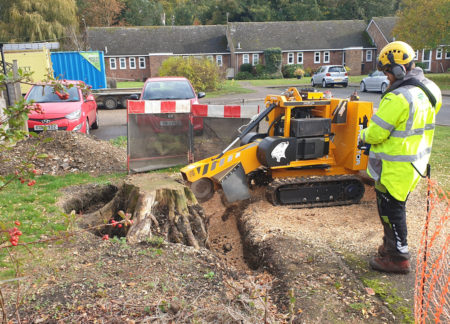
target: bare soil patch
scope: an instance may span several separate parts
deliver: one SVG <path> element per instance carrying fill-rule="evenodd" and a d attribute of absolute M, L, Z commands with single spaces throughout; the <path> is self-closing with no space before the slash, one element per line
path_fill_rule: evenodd
<path fill-rule="evenodd" d="M 41 251 L 36 261 L 24 268 L 29 269 L 21 291 L 26 298 L 21 309 L 21 317 L 24 323 L 88 323 L 99 321 L 106 323 L 265 323 L 286 323 L 291 320 L 295 323 L 384 323 L 401 322 L 402 318 L 392 313 L 381 300 L 367 291 L 361 278 L 368 277 L 392 284 L 406 301 L 406 307 L 412 310 L 414 282 L 414 272 L 406 276 L 380 274 L 369 270 L 367 263 L 381 241 L 382 232 L 376 211 L 375 196 L 372 187 L 366 187 L 366 193 L 361 204 L 329 208 L 293 209 L 272 205 L 265 200 L 263 189 L 254 190 L 251 199 L 243 203 L 229 205 L 223 203 L 219 193 L 202 205 L 208 222 L 209 248 L 196 249 L 183 245 L 152 240 L 132 246 L 120 238 L 105 241 L 90 233 L 85 233 L 61 245 L 52 245 Z M 115 191 L 114 184 L 99 191 L 95 184 L 68 188 L 59 206 L 91 212 L 101 207 Z M 104 142 L 72 132 L 60 136 L 67 139 L 58 147 L 58 156 L 74 160 L 74 155 L 89 156 L 93 142 L 100 142 L 94 155 L 105 156 L 115 151 Z M 414 254 L 417 249 L 425 208 L 423 191 L 419 190 L 408 199 L 409 242 Z M 127 177 L 126 181 L 144 189 L 158 184 L 152 174 L 137 174 Z M 7 288 L 9 314 L 13 315 L 14 286 Z M 76 170 L 61 168 L 59 163 L 44 172 L 59 174 Z M 120 167 L 123 161 L 119 160 L 113 167 L 100 170 L 107 173 Z M 92 197 L 92 191 L 103 193 Z M 123 151 L 112 156 L 125 156 Z M 166 173 L 166 177 L 180 177 Z"/>

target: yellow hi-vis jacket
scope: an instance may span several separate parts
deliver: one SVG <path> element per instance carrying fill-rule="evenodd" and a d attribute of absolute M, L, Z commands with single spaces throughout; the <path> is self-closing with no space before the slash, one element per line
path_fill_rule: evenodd
<path fill-rule="evenodd" d="M 417 77 L 435 97 L 437 102 L 434 108 L 424 91 L 416 86 L 402 86 L 386 94 L 380 103 L 379 109 L 370 121 L 368 127 L 361 132 L 361 139 L 365 142 L 371 144 L 367 172 L 377 183 L 381 183 L 396 200 L 405 201 L 408 195 L 416 186 L 420 178 L 419 173 L 414 169 L 414 165 L 423 176 L 426 171 L 426 166 L 430 157 L 435 126 L 435 116 L 438 112 L 442 104 L 442 95 L 440 90 L 434 82 L 424 78 L 422 70 L 417 68 L 412 71 L 413 77 Z"/>

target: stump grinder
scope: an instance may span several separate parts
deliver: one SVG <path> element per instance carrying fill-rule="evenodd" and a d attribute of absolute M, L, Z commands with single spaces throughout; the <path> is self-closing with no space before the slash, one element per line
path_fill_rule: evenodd
<path fill-rule="evenodd" d="M 295 208 L 343 205 L 358 203 L 364 194 L 364 186 L 359 172 L 366 169 L 368 157 L 358 147 L 359 134 L 371 117 L 373 109 L 372 103 L 349 99 L 325 98 L 323 93 L 290 88 L 281 95 L 268 95 L 265 99 L 265 108 L 246 125 L 240 134 L 222 153 L 191 164 L 181 169 L 182 176 L 199 201 L 207 201 L 215 191 L 222 189 L 227 201 L 232 202 L 250 198 L 249 188 L 253 186 L 266 186 L 266 198 L 274 205 L 287 205 Z M 251 131 L 255 129 L 262 129 L 259 123 L 265 119 L 267 131 Z M 239 141 L 241 146 L 233 148 Z"/>

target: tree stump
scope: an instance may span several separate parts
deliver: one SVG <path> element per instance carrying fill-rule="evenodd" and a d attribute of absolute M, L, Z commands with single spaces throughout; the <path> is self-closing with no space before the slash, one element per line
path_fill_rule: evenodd
<path fill-rule="evenodd" d="M 99 235 L 107 234 L 111 237 L 116 236 L 126 236 L 128 243 L 133 244 L 150 240 L 155 236 L 163 237 L 167 242 L 180 243 L 196 248 L 208 247 L 207 220 L 202 208 L 189 188 L 179 183 L 178 179 L 165 174 L 141 174 L 130 176 L 118 189 L 112 200 L 96 211 L 82 216 L 78 225 L 84 228 L 96 228 L 95 232 Z M 113 219 L 120 222 L 123 218 L 119 215 L 119 211 L 129 214 L 133 221 L 131 226 L 114 227 L 105 225 Z"/>

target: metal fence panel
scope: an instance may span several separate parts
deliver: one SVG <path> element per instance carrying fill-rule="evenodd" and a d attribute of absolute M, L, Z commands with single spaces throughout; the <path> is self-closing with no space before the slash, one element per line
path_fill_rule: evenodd
<path fill-rule="evenodd" d="M 189 162 L 190 140 L 189 134 L 191 131 L 189 109 L 190 111 L 190 101 L 172 102 L 129 101 L 128 108 L 128 171 L 134 173 L 170 167 L 178 165 L 184 165 Z"/>

